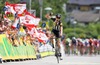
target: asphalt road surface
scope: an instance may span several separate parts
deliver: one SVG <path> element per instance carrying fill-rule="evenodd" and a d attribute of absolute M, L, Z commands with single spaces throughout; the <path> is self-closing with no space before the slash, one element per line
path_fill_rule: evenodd
<path fill-rule="evenodd" d="M 67 56 L 63 57 L 63 61 L 62 59 L 59 64 L 58 64 L 56 59 L 55 56 L 50 56 L 46 57 L 36 60 L 31 60 L 23 61 L 11 62 L 3 63 L 2 65 L 100 65 L 100 55 L 94 56 L 78 56 L 70 55 L 72 56 L 65 55 Z"/>

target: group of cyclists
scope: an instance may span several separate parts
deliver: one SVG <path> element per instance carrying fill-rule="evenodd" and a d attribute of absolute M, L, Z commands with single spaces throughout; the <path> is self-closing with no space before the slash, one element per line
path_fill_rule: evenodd
<path fill-rule="evenodd" d="M 95 54 L 100 54 L 100 40 L 98 39 L 94 39 L 96 38 L 92 39 L 93 38 L 86 39 L 78 38 L 72 37 L 72 39 L 68 38 L 66 39 L 67 49 L 67 53 L 70 54 L 83 55 L 88 55 L 86 54 L 90 55 L 94 54 L 97 55 Z"/>

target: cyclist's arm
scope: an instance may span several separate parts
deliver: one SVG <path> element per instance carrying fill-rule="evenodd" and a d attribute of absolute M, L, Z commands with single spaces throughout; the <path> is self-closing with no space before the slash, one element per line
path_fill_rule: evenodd
<path fill-rule="evenodd" d="M 63 33 L 63 26 L 61 22 L 60 27 L 60 34 L 62 37 Z"/>
<path fill-rule="evenodd" d="M 50 16 L 50 14 L 46 14 L 45 16 L 47 19 L 51 19 L 52 21 L 56 21 L 56 17 L 54 16 Z"/>

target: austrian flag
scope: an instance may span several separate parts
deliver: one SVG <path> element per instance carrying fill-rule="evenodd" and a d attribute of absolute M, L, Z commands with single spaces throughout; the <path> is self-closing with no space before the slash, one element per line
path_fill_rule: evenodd
<path fill-rule="evenodd" d="M 22 23 L 26 25 L 30 25 L 37 26 L 39 24 L 40 18 L 33 17 L 32 15 L 26 14 L 25 16 L 21 16 L 20 19 L 20 23 Z"/>
<path fill-rule="evenodd" d="M 39 32 L 38 35 L 38 37 L 37 37 L 40 43 L 41 42 L 46 43 L 48 41 L 48 37 L 46 36 L 47 35 L 41 32 Z"/>
<path fill-rule="evenodd" d="M 38 31 L 37 30 L 35 27 L 30 30 L 32 31 L 29 31 L 29 34 L 38 39 L 39 43 L 40 42 L 46 43 L 48 40 L 48 38 L 44 32 Z"/>
<path fill-rule="evenodd" d="M 12 13 L 13 13 L 13 15 L 17 14 L 18 15 L 24 14 L 23 13 L 26 9 L 26 4 L 11 4 L 7 2 L 6 3 L 6 4 L 4 8 L 3 9 L 5 12 L 5 14 Z"/>

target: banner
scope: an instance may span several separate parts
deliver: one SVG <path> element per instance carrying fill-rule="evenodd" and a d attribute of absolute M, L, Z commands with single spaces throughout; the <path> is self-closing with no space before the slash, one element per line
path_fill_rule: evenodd
<path fill-rule="evenodd" d="M 24 42 L 27 44 L 25 45 L 22 44 L 16 47 L 12 45 L 12 44 L 7 38 L 5 34 L 0 34 L 0 48 L 1 52 L 0 50 L 0 56 L 1 56 L 3 60 L 9 60 L 14 59 L 12 60 L 17 59 L 23 59 L 32 58 L 36 58 L 36 53 L 34 45 L 32 45 L 29 43 Z M 48 56 L 49 55 L 53 55 L 54 54 L 52 50 L 53 49 L 51 45 L 48 43 L 47 44 L 43 45 L 45 44 L 40 44 L 39 50 L 41 55 L 41 57 Z M 18 43 L 17 40 L 16 43 Z M 22 41 L 19 42 L 22 43 Z"/>
<path fill-rule="evenodd" d="M 17 47 L 13 46 L 12 43 L 10 43 L 5 34 L 0 34 L 0 51 L 1 49 L 0 54 L 3 60 L 12 59 L 19 59 L 32 58 L 36 58 L 36 56 L 34 48 L 32 45 L 28 45 L 27 43 L 27 46 L 23 45 L 21 45 Z M 16 42 L 17 42 L 17 41 L 16 40 Z"/>

